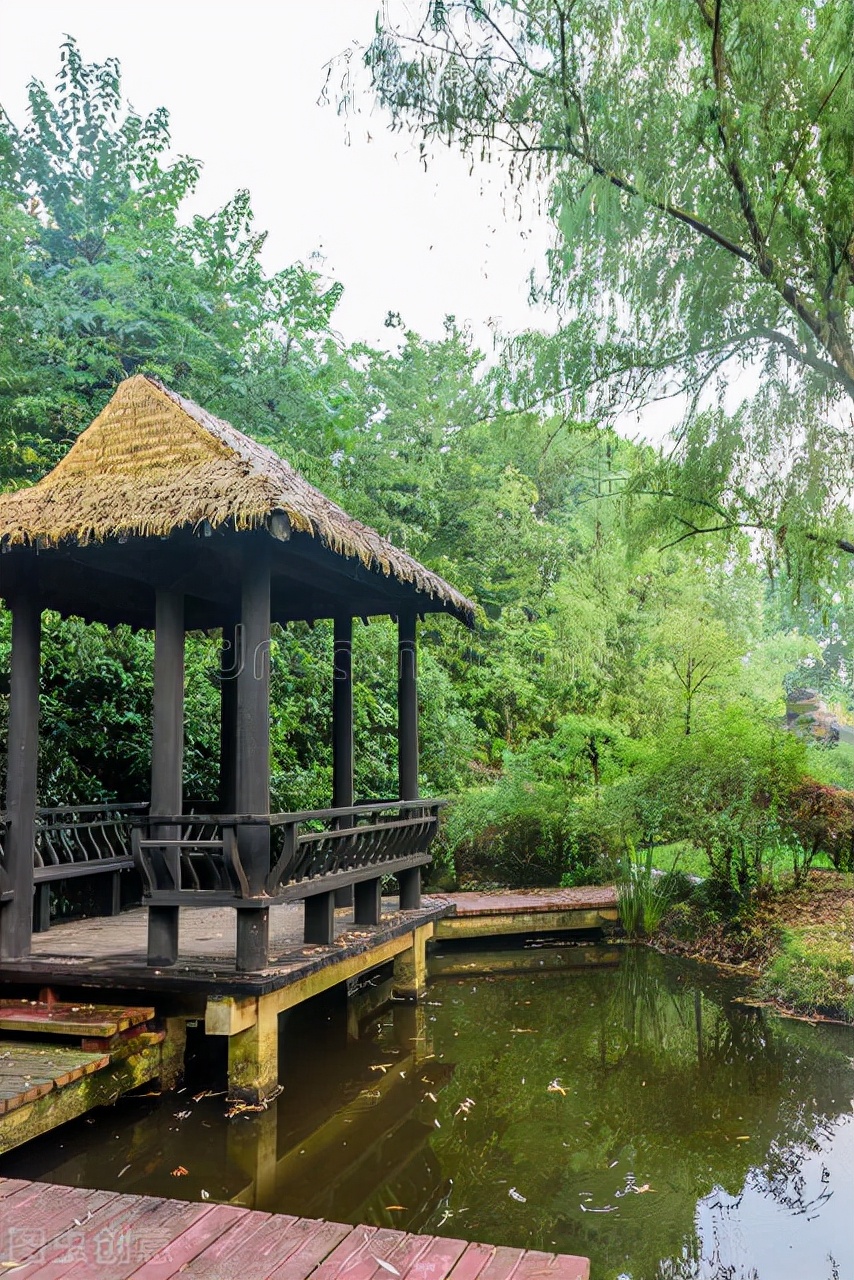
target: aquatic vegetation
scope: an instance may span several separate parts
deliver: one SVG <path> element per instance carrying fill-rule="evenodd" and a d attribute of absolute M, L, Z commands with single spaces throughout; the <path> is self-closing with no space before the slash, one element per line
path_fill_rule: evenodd
<path fill-rule="evenodd" d="M 617 883 L 618 908 L 623 929 L 629 938 L 648 936 L 655 932 L 674 900 L 675 891 L 672 879 L 657 872 L 653 866 L 653 848 L 648 848 L 645 854 L 639 855 L 630 843 L 623 873 Z"/>

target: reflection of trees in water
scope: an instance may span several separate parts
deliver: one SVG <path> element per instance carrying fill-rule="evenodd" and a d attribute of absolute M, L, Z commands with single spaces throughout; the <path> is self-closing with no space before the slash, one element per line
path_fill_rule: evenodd
<path fill-rule="evenodd" d="M 841 1111 L 842 1084 L 850 1072 L 842 1047 L 822 1030 L 781 1022 L 731 1000 L 738 987 L 709 971 L 630 947 L 618 969 L 585 972 L 536 982 L 521 978 L 446 986 L 435 1039 L 457 1062 L 457 1072 L 444 1096 L 433 1144 L 454 1184 L 450 1210 L 469 1209 L 463 1220 L 448 1219 L 441 1229 L 496 1241 L 591 1254 L 603 1276 L 628 1271 L 635 1277 L 696 1277 L 701 1254 L 695 1234 L 696 1205 L 717 1186 L 736 1198 L 756 1168 L 769 1196 L 793 1194 L 784 1170 L 809 1145 L 822 1140 L 829 1121 Z M 465 1096 L 477 1103 L 465 1121 L 453 1114 Z M 520 1210 L 507 1198 L 510 1185 L 528 1196 Z M 650 1185 L 647 1194 L 626 1193 L 629 1172 L 636 1187 Z M 659 1272 L 659 1260 L 670 1257 L 671 1272 Z M 547 1089 L 557 1079 L 565 1094 Z"/>

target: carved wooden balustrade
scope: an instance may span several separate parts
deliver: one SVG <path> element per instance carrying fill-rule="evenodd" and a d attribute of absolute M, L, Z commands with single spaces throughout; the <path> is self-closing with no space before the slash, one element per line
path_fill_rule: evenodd
<path fill-rule="evenodd" d="M 429 862 L 428 847 L 436 832 L 441 799 L 410 801 L 384 801 L 343 808 L 276 814 L 264 818 L 250 815 L 155 815 L 148 821 L 155 834 L 145 835 L 137 825 L 133 833 L 135 857 L 150 904 L 194 906 L 256 904 L 291 901 L 387 875 L 394 875 Z M 239 829 L 254 826 L 269 827 L 271 839 L 270 867 L 264 886 L 252 892 L 239 856 Z"/>
<path fill-rule="evenodd" d="M 106 892 L 102 908 L 105 914 L 113 914 L 118 911 L 120 900 L 118 876 L 120 872 L 134 867 L 131 834 L 134 823 L 144 818 L 148 808 L 146 803 L 105 803 L 98 804 L 76 804 L 60 807 L 38 808 L 33 853 L 35 896 L 35 928 L 42 931 L 49 927 L 50 909 L 49 887 L 52 882 L 108 874 L 110 879 L 104 882 Z M 13 896 L 7 884 L 4 862 L 7 815 L 0 812 L 0 901 Z"/>

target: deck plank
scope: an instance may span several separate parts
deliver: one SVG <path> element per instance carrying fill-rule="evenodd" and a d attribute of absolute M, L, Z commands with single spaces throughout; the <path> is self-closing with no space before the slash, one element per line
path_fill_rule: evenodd
<path fill-rule="evenodd" d="M 4 1264 L 19 1263 L 13 1270 L 16 1277 L 30 1277 L 43 1272 L 50 1262 L 66 1271 L 81 1256 L 87 1228 L 98 1213 L 121 1198 L 115 1192 L 38 1183 L 29 1185 L 31 1194 L 22 1191 L 0 1200 L 0 1258 Z"/>
<path fill-rule="evenodd" d="M 545 913 L 570 910 L 587 910 L 617 907 L 616 888 L 612 885 L 605 885 L 518 891 L 464 891 L 456 893 L 442 893 L 440 899 L 452 906 L 456 916 L 490 916 L 519 913 Z"/>
<path fill-rule="evenodd" d="M 299 1239 L 298 1247 L 280 1257 L 270 1271 L 264 1274 L 264 1280 L 305 1280 L 339 1247 L 345 1246 L 348 1239 L 366 1231 L 374 1232 L 376 1228 L 353 1228 L 351 1225 L 300 1218 L 293 1228 L 294 1233 Z"/>
<path fill-rule="evenodd" d="M 185 1265 L 180 1272 L 182 1280 L 247 1280 L 247 1258 L 251 1258 L 258 1275 L 263 1275 L 282 1258 L 283 1242 L 298 1219 L 287 1215 L 275 1215 L 253 1210 L 243 1210 L 232 1224 Z"/>
<path fill-rule="evenodd" d="M 49 1043 L 0 1040 L 0 1116 L 9 1112 L 110 1065 L 110 1055 Z"/>
<path fill-rule="evenodd" d="M 472 1243 L 453 1238 L 420 1236 L 389 1228 L 350 1225 L 261 1212 L 230 1204 L 205 1204 L 0 1178 L 0 1264 L 22 1280 L 197 1280 L 384 1280 L 393 1274 L 400 1280 L 589 1280 L 589 1263 L 583 1258 Z"/>
<path fill-rule="evenodd" d="M 169 1280 L 177 1275 L 186 1276 L 188 1267 L 201 1253 L 218 1239 L 239 1220 L 244 1211 L 240 1207 L 226 1204 L 217 1204 L 197 1219 L 181 1234 L 162 1247 L 159 1251 L 145 1261 L 132 1275 L 140 1280 Z M 244 1269 L 246 1260 L 244 1255 Z"/>
<path fill-rule="evenodd" d="M 131 1028 L 149 1022 L 155 1015 L 154 1007 L 135 1007 L 36 1002 L 23 999 L 15 1002 L 6 1001 L 0 1004 L 0 1030 L 34 1032 L 42 1034 L 107 1039 Z"/>

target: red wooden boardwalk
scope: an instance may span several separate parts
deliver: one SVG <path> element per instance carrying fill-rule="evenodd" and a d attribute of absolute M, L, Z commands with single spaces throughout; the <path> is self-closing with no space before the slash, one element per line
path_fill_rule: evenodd
<path fill-rule="evenodd" d="M 583 1280 L 589 1279 L 589 1261 L 581 1258 L 418 1235 L 368 1226 L 353 1226 L 255 1211 L 228 1204 L 208 1205 L 0 1178 L 0 1271 L 24 1280 L 178 1280 L 340 1280 L 389 1280 Z"/>
<path fill-rule="evenodd" d="M 465 891 L 435 895 L 443 901 L 452 905 L 456 916 L 495 916 L 525 912 L 531 914 L 589 910 L 616 909 L 617 903 L 616 887 L 611 885 L 543 889 L 479 891 Z"/>

